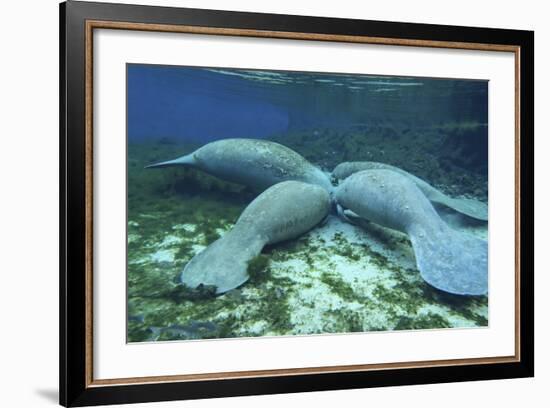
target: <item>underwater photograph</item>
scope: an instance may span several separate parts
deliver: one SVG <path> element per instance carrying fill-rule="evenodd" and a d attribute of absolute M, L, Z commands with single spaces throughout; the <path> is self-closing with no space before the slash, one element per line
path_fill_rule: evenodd
<path fill-rule="evenodd" d="M 488 327 L 488 82 L 479 80 L 203 67 L 127 64 L 127 342 L 132 343 L 272 336 L 294 336 L 389 331 Z"/>

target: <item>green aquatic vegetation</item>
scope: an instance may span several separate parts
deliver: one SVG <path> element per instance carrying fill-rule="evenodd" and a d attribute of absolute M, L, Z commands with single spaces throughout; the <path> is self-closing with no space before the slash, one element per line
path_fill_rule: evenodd
<path fill-rule="evenodd" d="M 440 291 L 424 283 L 421 287 L 421 290 L 424 297 L 434 303 L 442 305 L 446 307 L 454 314 L 462 317 L 467 320 L 473 321 L 478 326 L 488 326 L 488 318 L 472 311 L 472 309 L 482 307 L 486 308 L 488 304 L 488 297 L 486 296 L 467 297 L 454 295 Z"/>
<path fill-rule="evenodd" d="M 167 265 L 160 268 L 147 263 L 141 264 L 136 264 L 128 263 L 128 297 L 131 299 L 136 297 L 145 298 L 162 298 L 173 289 L 173 284 L 170 278 L 174 275 L 177 270 L 171 265 Z"/>
<path fill-rule="evenodd" d="M 359 313 L 344 309 L 337 309 L 335 310 L 331 310 L 326 312 L 326 316 L 330 318 L 330 322 L 327 326 L 323 327 L 326 332 L 337 333 L 346 333 L 361 332 L 365 331 L 364 325 L 362 317 Z"/>
<path fill-rule="evenodd" d="M 194 301 L 213 298 L 216 294 L 216 285 L 201 285 L 200 287 L 192 289 L 178 283 L 173 289 L 165 294 L 165 298 L 169 299 L 177 303 L 187 300 L 194 300 Z M 179 274 L 177 278 L 179 281 Z"/>
<path fill-rule="evenodd" d="M 394 251 L 398 249 L 400 245 L 410 245 L 409 240 L 404 237 L 398 236 L 394 233 L 389 233 L 388 230 L 372 223 L 366 223 L 363 227 L 370 237 L 371 237 L 385 247 L 392 251 Z"/>
<path fill-rule="evenodd" d="M 191 242 L 185 242 L 181 244 L 180 243 L 178 249 L 175 255 L 175 259 L 177 259 L 183 262 L 187 262 L 193 257 L 194 253 L 194 251 L 190 243 Z"/>
<path fill-rule="evenodd" d="M 224 318 L 222 322 L 219 323 L 219 338 L 232 338 L 239 337 L 238 331 L 240 324 L 240 320 L 232 315 L 227 316 L 229 317 Z"/>
<path fill-rule="evenodd" d="M 363 244 L 362 247 L 364 251 L 368 256 L 369 257 L 369 261 L 381 269 L 386 269 L 390 264 L 390 262 L 388 258 L 382 254 L 371 249 L 369 244 Z"/>
<path fill-rule="evenodd" d="M 267 252 L 277 252 L 281 257 L 287 255 L 292 256 L 305 251 L 307 249 L 310 242 L 307 237 L 300 237 L 296 239 L 284 241 L 279 243 L 267 246 L 266 249 Z"/>
<path fill-rule="evenodd" d="M 339 255 L 347 258 L 354 261 L 359 261 L 361 258 L 361 256 L 353 250 L 352 246 L 348 244 L 349 245 L 341 246 L 337 246 L 335 252 Z"/>
<path fill-rule="evenodd" d="M 452 326 L 446 319 L 439 315 L 432 313 L 426 313 L 428 314 L 415 317 L 411 317 L 405 316 L 400 318 L 396 325 L 395 324 L 394 330 L 402 330 L 425 329 L 429 329 L 448 328 Z"/>
<path fill-rule="evenodd" d="M 338 244 L 347 244 L 348 242 L 344 237 L 342 232 L 335 232 L 332 238 L 333 241 Z"/>
<path fill-rule="evenodd" d="M 277 262 L 282 262 L 287 260 L 291 258 L 292 257 L 288 253 L 283 250 L 276 249 L 274 248 L 270 248 L 269 246 L 264 248 L 265 253 L 269 255 L 270 259 Z"/>
<path fill-rule="evenodd" d="M 330 288 L 333 293 L 335 293 L 343 299 L 349 302 L 357 301 L 357 300 L 361 301 L 362 300 L 360 296 L 356 295 L 351 285 L 346 282 L 335 275 L 324 272 L 326 273 L 321 273 L 320 280 Z"/>
<path fill-rule="evenodd" d="M 249 280 L 251 283 L 255 283 L 263 281 L 269 276 L 269 271 L 268 267 L 269 263 L 269 257 L 263 254 L 259 254 L 248 262 L 247 272 L 249 276 Z"/>
<path fill-rule="evenodd" d="M 405 314 L 410 315 L 414 315 L 423 303 L 421 298 L 412 293 L 387 287 L 378 283 L 372 292 L 374 298 L 379 303 L 381 303 L 387 307 L 390 314 L 395 317 Z"/>
<path fill-rule="evenodd" d="M 414 174 L 437 186 L 456 186 L 445 191 L 454 195 L 467 193 L 486 202 L 487 194 L 487 181 L 486 172 L 478 173 L 467 165 L 470 153 L 463 149 L 448 149 L 451 155 L 458 155 L 466 164 L 461 167 L 453 167 L 442 155 L 442 149 L 449 137 L 452 139 L 469 137 L 473 133 L 480 139 L 486 138 L 486 124 L 469 121 L 459 122 L 453 121 L 419 128 L 409 127 L 399 127 L 392 124 L 365 125 L 337 131 L 333 129 L 318 129 L 314 134 L 310 131 L 295 131 L 276 136 L 275 140 L 301 153 L 307 159 L 325 169 L 330 170 L 343 161 L 378 161 L 397 166 Z"/>
<path fill-rule="evenodd" d="M 279 333 L 287 332 L 290 328 L 290 312 L 287 302 L 288 293 L 282 288 L 289 283 L 284 279 L 274 279 L 263 283 L 256 287 L 253 299 L 243 295 L 237 296 L 225 295 L 212 299 L 202 301 L 202 304 L 194 301 L 190 304 L 186 317 L 198 320 L 208 320 L 216 323 L 219 328 L 220 337 L 258 336 L 263 334 L 251 331 L 247 328 L 252 326 L 259 321 L 265 322 L 266 330 Z M 244 305 L 244 310 L 240 307 Z"/>
<path fill-rule="evenodd" d="M 264 253 L 270 257 L 273 261 L 282 262 L 294 259 L 301 259 L 307 264 L 309 268 L 314 268 L 314 264 L 316 259 L 316 252 L 318 248 L 308 237 L 302 237 L 294 240 L 290 240 L 268 246 L 264 249 Z"/>
<path fill-rule="evenodd" d="M 127 331 L 127 335 L 128 341 L 133 342 L 142 342 L 150 340 L 151 334 L 150 330 L 144 324 L 133 322 L 128 322 Z"/>
<path fill-rule="evenodd" d="M 304 251 L 303 254 L 302 258 L 306 263 L 311 270 L 314 266 L 314 262 L 315 262 L 314 258 L 309 251 Z"/>
<path fill-rule="evenodd" d="M 281 334 L 285 334 L 292 329 L 291 318 L 291 311 L 288 302 L 289 295 L 293 292 L 293 282 L 287 278 L 274 278 L 267 287 L 263 288 L 262 293 L 262 299 L 257 310 L 257 315 L 262 317 L 268 323 L 269 330 Z"/>
<path fill-rule="evenodd" d="M 151 326 L 149 329 L 152 338 L 156 341 L 179 340 L 190 340 L 215 338 L 219 337 L 219 326 L 211 322 L 201 322 L 192 320 L 185 324 L 176 324 L 164 327 Z"/>
<path fill-rule="evenodd" d="M 220 238 L 220 234 L 215 230 L 209 230 L 204 233 L 203 242 L 203 244 L 207 246 L 209 245 Z"/>
<path fill-rule="evenodd" d="M 480 327 L 484 327 L 488 326 L 488 318 L 479 314 L 475 313 L 467 307 L 463 307 L 457 314 L 458 314 L 464 318 L 471 321 L 475 323 L 475 325 Z"/>
<path fill-rule="evenodd" d="M 351 244 L 344 237 L 342 232 L 336 232 L 333 236 L 332 241 L 336 244 L 334 247 L 334 251 L 339 255 L 354 261 L 357 261 L 361 259 L 361 255 L 355 252 Z"/>
<path fill-rule="evenodd" d="M 364 330 L 362 331 L 369 332 L 374 332 L 383 331 L 387 331 L 388 329 L 387 327 L 376 325 L 368 325 L 364 326 Z"/>

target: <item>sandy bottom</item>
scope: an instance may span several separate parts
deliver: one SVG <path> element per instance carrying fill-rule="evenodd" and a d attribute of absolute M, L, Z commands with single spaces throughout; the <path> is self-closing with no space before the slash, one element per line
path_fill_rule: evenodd
<path fill-rule="evenodd" d="M 129 221 L 128 315 L 129 341 L 152 341 L 259 336 L 296 335 L 374 331 L 454 328 L 488 326 L 487 297 L 465 297 L 449 295 L 433 288 L 423 281 L 416 267 L 413 251 L 406 235 L 365 222 L 358 226 L 343 222 L 335 216 L 329 216 L 325 222 L 300 238 L 264 249 L 262 267 L 242 286 L 218 297 L 190 299 L 177 283 L 179 274 L 189 259 L 206 247 L 204 223 L 178 223 L 151 233 L 154 217 L 165 220 L 169 213 L 159 213 L 153 216 L 143 214 Z M 461 226 L 464 231 L 487 239 L 486 225 Z M 223 219 L 216 225 L 215 232 L 219 237 L 231 228 L 232 222 Z"/>

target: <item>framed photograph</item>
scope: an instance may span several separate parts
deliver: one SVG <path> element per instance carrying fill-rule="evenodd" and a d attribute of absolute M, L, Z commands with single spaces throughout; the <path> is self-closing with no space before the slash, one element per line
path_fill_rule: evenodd
<path fill-rule="evenodd" d="M 523 31 L 67 1 L 60 6 L 61 87 L 60 128 L 61 237 L 60 254 L 60 404 L 76 406 L 325 390 L 534 376 L 533 297 L 533 153 L 534 33 Z"/>

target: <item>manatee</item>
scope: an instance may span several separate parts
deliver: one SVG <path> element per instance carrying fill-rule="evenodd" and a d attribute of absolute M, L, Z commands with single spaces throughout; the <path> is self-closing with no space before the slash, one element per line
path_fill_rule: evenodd
<path fill-rule="evenodd" d="M 248 139 L 225 139 L 206 144 L 192 153 L 172 160 L 150 165 L 145 168 L 159 168 L 175 166 L 184 166 L 196 168 L 222 179 L 251 187 L 260 191 L 280 182 L 290 180 L 300 181 L 321 186 L 330 192 L 333 188 L 328 175 L 294 151 L 280 144 L 266 140 Z"/>
<path fill-rule="evenodd" d="M 181 282 L 187 287 L 193 290 L 200 290 L 207 287 L 215 288 L 215 294 L 221 294 L 241 285 L 249 279 L 247 271 L 249 262 L 261 253 L 262 248 L 266 245 L 294 238 L 310 230 L 326 217 L 330 209 L 330 196 L 326 190 L 318 186 L 297 181 L 286 181 L 274 185 L 266 190 L 247 206 L 231 230 L 191 259 L 181 274 Z"/>
<path fill-rule="evenodd" d="M 342 180 L 359 171 L 373 169 L 385 169 L 397 172 L 411 179 L 431 202 L 442 206 L 450 208 L 460 213 L 475 219 L 484 221 L 488 221 L 488 211 L 487 204 L 473 199 L 457 198 L 453 198 L 446 195 L 429 184 L 425 181 L 399 168 L 387 164 L 365 161 L 358 162 L 344 162 L 340 164 L 333 170 L 332 175 L 337 179 Z"/>
<path fill-rule="evenodd" d="M 443 291 L 459 295 L 485 295 L 488 289 L 488 247 L 487 242 L 471 235 L 453 229 L 443 222 L 430 202 L 414 182 L 408 177 L 395 171 L 383 169 L 359 171 L 344 180 L 336 189 L 335 196 L 337 203 L 343 207 L 351 209 L 354 213 L 377 224 L 408 234 L 414 250 L 417 266 L 423 279 L 432 286 Z"/>

